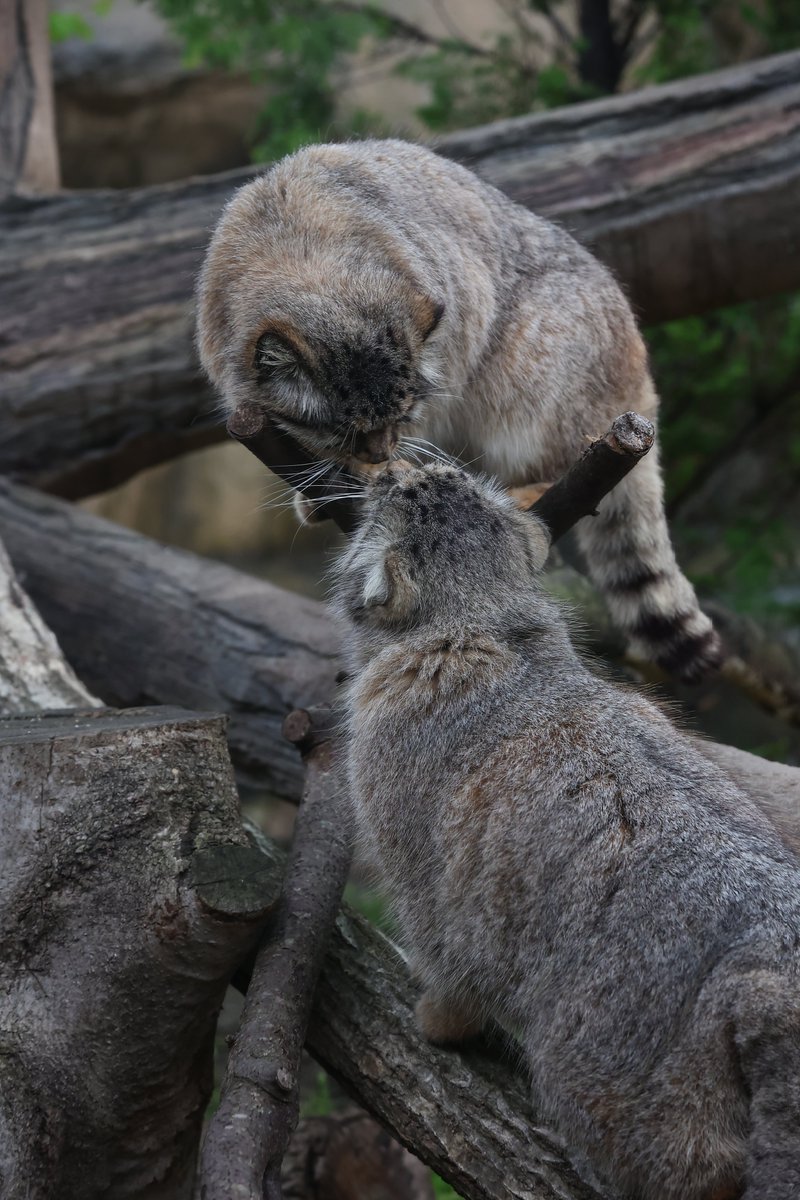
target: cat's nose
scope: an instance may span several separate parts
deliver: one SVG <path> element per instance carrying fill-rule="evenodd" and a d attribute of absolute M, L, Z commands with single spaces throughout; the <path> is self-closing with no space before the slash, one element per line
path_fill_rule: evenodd
<path fill-rule="evenodd" d="M 364 462 L 375 464 L 384 463 L 390 459 L 398 440 L 396 430 L 392 427 L 387 427 L 383 429 L 373 430 L 359 436 L 354 447 L 354 455 Z"/>

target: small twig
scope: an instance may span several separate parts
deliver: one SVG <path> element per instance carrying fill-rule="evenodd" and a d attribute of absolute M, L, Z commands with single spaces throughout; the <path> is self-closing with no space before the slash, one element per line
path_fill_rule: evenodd
<path fill-rule="evenodd" d="M 314 713 L 286 718 L 291 740 L 314 747 L 308 752 L 306 786 L 297 817 L 293 845 L 276 914 L 256 955 L 240 1027 L 230 1054 L 220 1104 L 210 1124 L 202 1151 L 200 1195 L 203 1200 L 280 1200 L 281 1163 L 297 1123 L 299 1111 L 298 1074 L 315 985 L 342 896 L 351 860 L 351 836 L 330 739 L 330 724 L 327 713 L 314 734 Z"/>
<path fill-rule="evenodd" d="M 653 423 L 638 414 L 629 412 L 617 417 L 606 434 L 588 447 L 581 459 L 529 509 L 545 523 L 554 543 L 581 518 L 594 513 L 599 502 L 636 464 L 652 447 L 655 435 Z M 310 485 L 295 482 L 303 469 L 320 464 L 314 457 L 274 423 L 262 409 L 255 405 L 247 404 L 237 408 L 228 421 L 228 432 L 249 450 L 264 464 L 311 500 L 316 501 L 344 532 L 351 533 L 358 523 L 359 508 L 356 501 L 338 499 L 326 501 L 326 496 L 340 494 L 342 482 L 351 478 L 335 466 Z"/>
<path fill-rule="evenodd" d="M 637 463 L 653 446 L 656 431 L 650 421 L 634 412 L 628 412 L 616 418 L 605 435 L 592 443 L 577 462 L 530 507 L 530 512 L 540 518 L 549 530 L 552 542 L 556 542 L 583 517 L 594 514 L 600 501 Z"/>
<path fill-rule="evenodd" d="M 298 477 L 304 468 L 319 466 L 319 461 L 272 421 L 262 409 L 253 404 L 245 404 L 238 407 L 228 420 L 227 427 L 229 434 L 247 448 L 267 467 L 310 500 L 318 501 L 325 512 L 345 533 L 353 532 L 358 520 L 358 508 L 355 501 L 343 500 L 325 500 L 326 496 L 340 494 L 343 482 L 353 482 L 344 472 L 333 466 L 311 484 L 298 483 Z"/>

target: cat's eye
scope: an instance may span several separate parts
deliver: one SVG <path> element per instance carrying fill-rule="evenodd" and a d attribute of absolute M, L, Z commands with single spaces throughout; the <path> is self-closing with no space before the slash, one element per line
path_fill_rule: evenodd
<path fill-rule="evenodd" d="M 260 377 L 265 379 L 280 375 L 285 377 L 297 376 L 302 371 L 302 367 L 295 353 L 282 339 L 271 333 L 265 333 L 257 342 L 254 359 L 254 366 Z"/>

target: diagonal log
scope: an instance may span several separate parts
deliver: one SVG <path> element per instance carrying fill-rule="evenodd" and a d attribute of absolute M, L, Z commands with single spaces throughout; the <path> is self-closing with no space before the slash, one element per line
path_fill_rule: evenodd
<path fill-rule="evenodd" d="M 250 170 L 138 190 L 60 195 L 46 199 L 6 201 L 0 213 L 0 470 L 72 497 L 104 490 L 150 464 L 224 436 L 211 393 L 200 377 L 193 345 L 192 287 L 213 225 L 234 188 L 253 176 Z M 644 321 L 661 320 L 800 286 L 800 51 L 716 73 L 452 135 L 439 143 L 440 152 L 465 162 L 520 203 L 564 221 L 614 269 Z"/>
<path fill-rule="evenodd" d="M 121 707 L 162 702 L 229 714 L 228 741 L 240 776 L 258 781 L 278 795 L 298 801 L 302 785 L 303 769 L 296 751 L 281 736 L 281 724 L 288 711 L 327 701 L 334 691 L 338 648 L 331 620 L 320 604 L 200 557 L 169 548 L 47 496 L 0 481 L 0 533 L 22 581 L 83 682 L 110 704 Z"/>

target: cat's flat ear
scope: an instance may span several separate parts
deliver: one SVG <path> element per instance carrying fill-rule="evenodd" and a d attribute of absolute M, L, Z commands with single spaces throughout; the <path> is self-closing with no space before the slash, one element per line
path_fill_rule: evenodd
<path fill-rule="evenodd" d="M 419 591 L 409 572 L 406 560 L 395 549 L 389 549 L 383 558 L 371 568 L 364 581 L 363 600 L 364 607 L 370 609 L 380 609 L 389 619 L 403 619 L 411 613 L 418 603 Z"/>
<path fill-rule="evenodd" d="M 537 572 L 543 568 L 548 558 L 551 546 L 550 534 L 542 519 L 527 512 L 525 516 L 525 524 L 532 570 Z"/>
<path fill-rule="evenodd" d="M 414 297 L 412 304 L 413 315 L 423 341 L 430 337 L 441 321 L 445 311 L 445 306 L 443 302 L 435 299 L 423 292 L 417 292 Z"/>

